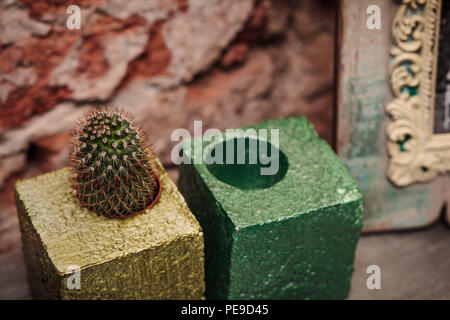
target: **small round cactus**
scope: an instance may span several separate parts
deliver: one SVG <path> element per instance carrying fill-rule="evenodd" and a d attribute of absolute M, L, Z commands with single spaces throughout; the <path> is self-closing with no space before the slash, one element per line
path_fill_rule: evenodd
<path fill-rule="evenodd" d="M 142 130 L 134 124 L 130 116 L 117 109 L 99 108 L 87 113 L 76 125 L 73 136 L 71 152 L 72 176 L 74 192 L 83 206 L 98 214 L 111 218 L 123 218 L 141 212 L 156 201 L 160 193 L 160 182 L 154 171 L 155 166 L 154 160 L 148 153 L 150 147 Z"/>

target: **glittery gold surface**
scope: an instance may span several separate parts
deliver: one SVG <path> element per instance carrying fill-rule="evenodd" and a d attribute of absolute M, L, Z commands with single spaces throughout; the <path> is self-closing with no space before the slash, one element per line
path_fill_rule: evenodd
<path fill-rule="evenodd" d="M 78 200 L 73 196 L 67 168 L 22 181 L 17 182 L 15 187 L 16 199 L 30 286 L 35 298 L 65 299 L 201 299 L 204 293 L 204 267 L 203 234 L 199 225 L 190 211 L 181 195 L 160 164 L 158 166 L 162 187 L 162 194 L 155 206 L 142 213 L 123 220 L 106 218 L 95 214 L 80 206 Z M 81 289 L 67 289 L 67 280 L 70 275 L 70 266 L 77 266 L 81 268 Z"/>

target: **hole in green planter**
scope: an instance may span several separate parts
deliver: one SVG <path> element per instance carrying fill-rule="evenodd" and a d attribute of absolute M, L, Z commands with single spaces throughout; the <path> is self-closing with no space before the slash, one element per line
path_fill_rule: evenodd
<path fill-rule="evenodd" d="M 206 149 L 207 153 L 205 159 L 208 169 L 216 178 L 225 183 L 241 189 L 253 189 L 266 188 L 270 187 L 281 180 L 286 174 L 288 167 L 288 161 L 285 155 L 277 148 L 268 142 L 248 137 L 239 137 L 220 142 L 210 148 Z"/>

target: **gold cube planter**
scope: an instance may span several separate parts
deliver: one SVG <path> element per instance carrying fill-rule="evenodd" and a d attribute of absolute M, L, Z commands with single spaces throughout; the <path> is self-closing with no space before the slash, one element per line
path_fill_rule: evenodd
<path fill-rule="evenodd" d="M 204 251 L 203 234 L 200 226 L 186 204 L 184 199 L 158 161 L 162 190 L 160 198 L 155 206 L 140 214 L 124 219 L 111 219 L 99 216 L 82 207 L 72 193 L 68 168 L 17 182 L 15 186 L 15 195 L 22 235 L 24 255 L 28 273 L 29 282 L 33 297 L 39 299 L 202 299 L 204 294 Z"/>

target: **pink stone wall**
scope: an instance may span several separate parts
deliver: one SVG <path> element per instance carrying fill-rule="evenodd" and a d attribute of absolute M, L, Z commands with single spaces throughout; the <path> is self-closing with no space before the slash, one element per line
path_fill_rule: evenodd
<path fill-rule="evenodd" d="M 255 123 L 272 118 L 304 115 L 312 121 L 320 135 L 331 144 L 333 140 L 333 114 L 335 1 L 314 0 L 155 0 L 151 1 L 131 0 L 84 0 L 75 2 L 81 7 L 81 30 L 66 29 L 66 8 L 75 1 L 5 0 L 0 5 L 0 254 L 21 244 L 13 198 L 13 182 L 20 178 L 33 176 L 65 166 L 67 161 L 67 143 L 73 121 L 90 108 L 100 105 L 118 106 L 128 110 L 140 121 L 171 176 L 176 179 L 177 171 L 170 161 L 171 133 L 175 128 L 186 128 L 192 131 L 194 120 L 202 120 L 204 128 L 232 128 Z"/>

